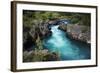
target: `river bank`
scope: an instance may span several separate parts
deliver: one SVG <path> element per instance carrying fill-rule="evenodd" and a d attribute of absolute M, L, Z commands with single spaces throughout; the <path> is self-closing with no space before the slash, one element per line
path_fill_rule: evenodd
<path fill-rule="evenodd" d="M 63 25 L 63 24 L 59 26 L 59 30 L 60 29 L 66 32 L 66 34 L 68 34 L 70 38 L 76 40 L 88 43 L 89 45 L 91 43 L 90 36 L 91 38 L 90 34 L 91 36 L 90 31 L 90 27 L 83 25 L 75 24 L 71 24 Z"/>
<path fill-rule="evenodd" d="M 52 26 L 51 31 L 52 31 L 52 35 L 48 38 L 45 38 L 44 42 L 44 46 L 47 48 L 48 48 L 49 51 L 54 52 L 59 52 L 60 58 L 60 60 L 75 60 L 86 59 L 90 59 L 90 45 L 84 42 L 77 40 L 79 41 L 75 40 L 74 40 L 70 38 L 69 39 L 69 34 L 67 38 L 66 33 L 66 32 L 61 30 L 60 28 L 59 30 L 59 26 L 61 25 L 55 25 L 57 26 Z"/>
<path fill-rule="evenodd" d="M 32 62 L 39 61 L 52 61 L 65 60 L 82 59 L 86 59 L 90 58 L 90 54 L 89 52 L 90 46 L 91 45 L 87 45 L 91 43 L 89 42 L 88 44 L 88 42 L 90 39 L 90 34 L 89 34 L 90 32 L 88 27 L 82 25 L 74 24 L 68 24 L 70 23 L 64 24 L 53 24 L 57 21 L 52 21 L 52 22 L 52 24 L 50 20 L 50 23 L 44 23 L 42 27 L 41 25 L 39 26 L 38 24 L 38 27 L 32 27 L 30 31 L 28 29 L 28 33 L 29 32 L 27 36 L 31 36 L 27 38 L 31 38 L 25 42 L 29 43 L 30 42 L 26 42 L 30 40 L 35 46 L 30 49 L 29 47 L 26 47 L 23 49 L 27 48 L 29 49 L 24 50 L 24 54 L 23 56 L 24 62 L 29 62 L 34 61 Z M 81 52 L 83 53 L 82 54 L 79 52 L 77 51 L 85 50 Z M 61 50 L 59 49 L 64 49 L 65 51 L 65 53 Z M 89 56 L 85 56 L 84 53 L 85 52 L 87 53 L 85 53 L 86 55 L 88 54 Z M 69 53 L 72 52 L 73 54 L 73 55 Z M 77 57 L 77 58 L 74 56 L 75 54 Z M 80 54 L 81 56 L 77 55 Z M 45 41 L 43 40 L 45 39 Z M 47 39 L 48 38 L 50 39 Z M 44 44 L 43 42 L 44 41 Z M 82 43 L 83 42 L 85 43 Z"/>

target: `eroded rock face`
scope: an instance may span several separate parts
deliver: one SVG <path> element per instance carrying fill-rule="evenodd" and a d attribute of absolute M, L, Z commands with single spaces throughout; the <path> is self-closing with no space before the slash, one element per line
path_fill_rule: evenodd
<path fill-rule="evenodd" d="M 68 27 L 67 30 L 68 34 L 72 37 L 71 38 L 82 41 L 87 43 L 91 43 L 89 42 L 90 40 L 90 36 L 91 36 L 90 32 L 90 28 L 86 26 L 83 25 L 79 25 L 75 24 L 75 25 Z M 71 29 L 70 30 L 70 28 L 71 28 Z"/>
<path fill-rule="evenodd" d="M 59 53 L 53 52 L 48 52 L 48 50 L 46 49 L 42 50 L 34 50 L 28 51 L 24 51 L 23 56 L 23 62 L 33 62 L 37 61 L 35 62 L 40 61 L 56 61 L 60 60 L 60 58 L 58 54 Z"/>
<path fill-rule="evenodd" d="M 59 29 L 64 31 L 67 32 L 67 25 L 61 24 L 60 24 L 58 28 Z"/>
<path fill-rule="evenodd" d="M 47 26 L 47 24 L 42 24 L 44 25 L 39 25 L 39 26 L 35 28 L 31 28 L 30 33 L 31 36 L 36 39 L 38 35 L 39 35 L 41 39 L 42 39 L 51 35 L 52 32 L 51 32 Z"/>
<path fill-rule="evenodd" d="M 43 61 L 56 61 L 60 60 L 59 55 L 55 52 L 51 52 L 53 53 L 49 53 L 44 56 L 45 60 Z"/>
<path fill-rule="evenodd" d="M 24 50 L 30 50 L 28 51 L 32 50 L 32 46 L 35 45 L 37 37 L 39 36 L 41 40 L 45 38 L 46 37 L 52 36 L 51 35 L 52 33 L 48 27 L 49 24 L 45 23 L 42 23 L 38 24 L 32 26 L 34 27 L 30 28 L 24 27 L 23 30 L 23 46 Z"/>
<path fill-rule="evenodd" d="M 91 34 L 90 33 L 90 28 L 87 26 L 76 24 L 69 24 L 65 25 L 60 25 L 59 28 L 60 29 L 66 32 L 70 37 L 71 38 L 77 40 L 84 41 L 82 42 L 90 43 L 91 40 L 90 39 Z"/>

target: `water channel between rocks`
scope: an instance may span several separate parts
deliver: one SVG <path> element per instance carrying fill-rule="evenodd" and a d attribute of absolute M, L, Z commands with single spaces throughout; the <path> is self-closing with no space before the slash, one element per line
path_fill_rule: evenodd
<path fill-rule="evenodd" d="M 68 35 L 65 35 L 67 34 L 63 31 L 59 29 L 58 30 L 59 25 L 56 25 L 51 27 L 52 35 L 49 37 L 45 39 L 44 38 L 43 44 L 45 48 L 52 52 L 58 52 L 60 55 L 60 59 L 63 60 L 77 60 L 86 59 L 90 59 L 91 57 L 91 52 L 90 45 L 80 41 L 73 40 L 68 37 Z"/>

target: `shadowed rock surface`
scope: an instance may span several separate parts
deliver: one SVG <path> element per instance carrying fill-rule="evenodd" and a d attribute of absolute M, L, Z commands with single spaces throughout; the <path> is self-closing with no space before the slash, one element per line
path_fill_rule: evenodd
<path fill-rule="evenodd" d="M 59 55 L 55 52 L 48 52 L 48 50 L 46 49 L 42 50 L 40 50 L 38 51 L 34 50 L 30 51 L 24 51 L 23 56 L 23 62 L 32 62 L 45 61 L 56 61 L 60 60 Z"/>

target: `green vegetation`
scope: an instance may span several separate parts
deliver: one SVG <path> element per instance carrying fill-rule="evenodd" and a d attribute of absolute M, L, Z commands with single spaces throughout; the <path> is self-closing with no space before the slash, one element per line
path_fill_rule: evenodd
<path fill-rule="evenodd" d="M 32 62 L 45 61 L 55 61 L 60 60 L 58 53 L 59 52 L 48 52 L 48 50 L 44 49 L 42 43 L 42 42 L 39 36 L 38 37 L 36 40 L 36 48 L 30 52 L 26 51 L 24 51 L 23 58 L 23 62 Z"/>
<path fill-rule="evenodd" d="M 78 24 L 83 25 L 90 26 L 91 19 L 90 14 L 86 13 L 76 13 L 74 14 L 73 12 L 70 19 L 72 24 L 80 23 Z"/>
<path fill-rule="evenodd" d="M 43 52 L 42 54 L 43 47 L 42 42 L 39 36 L 38 37 L 36 41 L 36 47 L 34 51 L 35 51 L 35 57 L 33 58 L 33 62 L 34 60 L 38 61 L 42 61 L 44 57 Z"/>
<path fill-rule="evenodd" d="M 91 19 L 90 14 L 86 13 L 75 13 L 61 12 L 56 12 L 42 11 L 34 11 L 24 10 L 23 13 L 23 19 L 24 23 L 23 21 L 24 26 L 31 27 L 32 25 L 39 24 L 39 23 L 49 21 L 51 19 L 55 19 L 53 18 L 60 19 L 67 19 L 71 20 L 72 24 L 73 22 L 74 24 L 79 22 L 81 24 L 86 25 L 90 25 L 90 21 Z"/>
<path fill-rule="evenodd" d="M 23 61 L 26 62 L 44 61 L 48 61 L 52 60 L 56 61 L 61 59 L 59 58 L 60 54 L 59 51 L 51 52 L 50 52 L 44 48 L 43 47 L 42 39 L 49 34 L 51 34 L 51 33 L 47 26 L 49 25 L 48 22 L 54 19 L 58 20 L 61 19 L 66 19 L 70 20 L 70 24 L 76 25 L 74 24 L 83 25 L 89 27 L 91 23 L 90 24 L 91 20 L 90 14 L 86 13 L 78 13 L 60 12 L 44 11 L 37 11 L 23 10 L 23 29 L 24 27 L 23 32 L 24 32 L 23 35 L 23 40 L 24 40 L 23 44 L 26 43 L 30 45 L 31 44 L 26 42 L 30 40 L 33 42 L 34 42 L 36 47 L 34 48 L 35 49 L 30 51 L 24 50 L 23 53 L 24 51 L 23 56 Z M 59 26 L 59 28 L 67 32 L 68 30 L 69 28 L 69 30 L 73 28 L 74 28 L 73 30 L 74 32 L 75 27 L 71 26 L 73 27 L 68 28 L 68 26 L 67 25 L 63 25 L 63 24 Z M 82 33 L 86 33 L 88 29 L 87 28 L 85 29 L 86 28 L 82 29 Z M 31 37 L 32 39 L 29 38 Z M 26 48 L 25 46 L 24 48 Z"/>
<path fill-rule="evenodd" d="M 23 13 L 23 20 L 24 22 L 23 23 L 25 27 L 32 27 L 32 25 L 35 25 L 35 27 L 38 23 L 38 25 L 42 23 L 42 22 L 46 22 L 50 20 L 51 19 L 55 18 L 59 18 L 60 14 L 57 12 L 51 12 L 37 11 L 30 11 L 24 10 Z"/>

